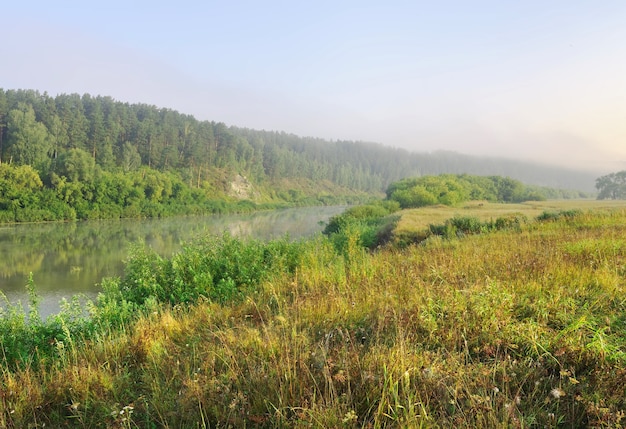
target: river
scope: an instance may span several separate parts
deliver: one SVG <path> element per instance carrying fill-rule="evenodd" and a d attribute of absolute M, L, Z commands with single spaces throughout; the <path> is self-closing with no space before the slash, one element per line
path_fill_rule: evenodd
<path fill-rule="evenodd" d="M 29 273 L 33 274 L 37 294 L 41 297 L 40 312 L 43 317 L 58 312 L 60 300 L 80 294 L 92 299 L 99 291 L 102 278 L 123 275 L 124 261 L 127 257 L 130 246 L 138 243 L 149 247 L 162 256 L 169 256 L 181 248 L 182 244 L 202 235 L 228 232 L 234 235 L 266 240 L 287 235 L 293 239 L 310 236 L 321 232 L 326 221 L 332 216 L 342 212 L 346 207 L 335 206 L 286 209 L 243 215 L 218 215 L 139 220 L 132 219 L 0 226 L 0 289 L 11 303 L 21 301 L 26 308 L 26 285 Z"/>

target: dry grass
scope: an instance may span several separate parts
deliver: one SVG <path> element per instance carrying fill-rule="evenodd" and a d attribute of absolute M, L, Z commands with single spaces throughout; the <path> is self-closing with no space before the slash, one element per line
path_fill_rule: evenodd
<path fill-rule="evenodd" d="M 407 210 L 403 210 L 401 218 L 396 228 L 395 232 L 397 236 L 412 235 L 427 230 L 430 224 L 440 224 L 455 216 L 469 216 L 478 218 L 482 221 L 486 221 L 500 217 L 515 214 L 521 214 L 530 219 L 534 218 L 546 211 L 570 210 L 575 209 L 586 211 L 591 210 L 608 210 L 626 208 L 626 201 L 618 200 L 551 200 L 547 201 L 534 201 L 512 204 L 491 203 L 484 201 L 470 201 L 458 207 L 454 207 L 439 205 Z"/>
<path fill-rule="evenodd" d="M 296 275 L 266 281 L 259 292 L 238 304 L 223 306 L 203 301 L 189 308 L 163 308 L 145 316 L 124 331 L 104 333 L 99 340 L 84 344 L 77 339 L 48 367 L 2 372 L 0 392 L 0 427 L 124 427 L 141 428 L 164 427 L 320 427 L 371 428 L 394 427 L 621 427 L 626 409 L 626 244 L 626 211 L 615 210 L 581 214 L 573 220 L 533 224 L 520 231 L 499 232 L 448 241 L 436 238 L 420 246 L 369 253 L 354 247 L 346 257 L 337 256 L 328 242 L 320 240 L 309 248 Z M 460 210 L 496 212 L 496 206 L 477 206 Z M 526 209 L 540 212 L 552 207 L 531 205 Z"/>

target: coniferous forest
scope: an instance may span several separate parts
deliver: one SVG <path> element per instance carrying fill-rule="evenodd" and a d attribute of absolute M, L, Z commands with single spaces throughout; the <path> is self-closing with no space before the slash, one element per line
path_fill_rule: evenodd
<path fill-rule="evenodd" d="M 390 184 L 403 178 L 448 173 L 461 173 L 505 176 L 531 184 L 575 191 L 561 191 L 560 197 L 581 196 L 577 191 L 592 192 L 595 177 L 591 174 L 503 159 L 472 157 L 450 152 L 418 153 L 367 142 L 331 141 L 273 131 L 264 131 L 228 126 L 221 122 L 203 121 L 173 110 L 149 105 L 124 103 L 105 96 L 70 94 L 50 95 L 33 90 L 0 90 L 0 222 L 158 216 L 177 214 L 251 210 L 266 206 L 345 203 L 361 200 L 369 195 L 382 194 Z"/>

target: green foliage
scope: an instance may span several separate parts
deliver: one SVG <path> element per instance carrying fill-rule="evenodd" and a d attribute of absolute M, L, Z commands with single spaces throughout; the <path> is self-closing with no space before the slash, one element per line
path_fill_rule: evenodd
<path fill-rule="evenodd" d="M 583 214 L 582 210 L 574 209 L 569 210 L 551 211 L 545 211 L 537 217 L 537 221 L 554 221 L 562 219 L 570 220 L 575 218 Z"/>
<path fill-rule="evenodd" d="M 78 296 L 67 302 L 62 303 L 61 312 L 44 320 L 39 316 L 39 300 L 32 274 L 28 280 L 26 287 L 29 296 L 28 313 L 24 311 L 21 303 L 10 303 L 4 295 L 0 296 L 5 302 L 0 308 L 0 343 L 2 347 L 4 362 L 13 368 L 53 359 L 59 352 L 66 353 L 73 342 L 90 338 L 103 330 L 120 329 L 133 323 L 143 314 L 148 314 L 163 305 L 177 306 L 195 303 L 201 298 L 222 304 L 240 302 L 245 296 L 257 292 L 262 282 L 276 276 L 295 273 L 300 266 L 302 256 L 311 243 L 290 241 L 286 238 L 267 242 L 240 239 L 225 233 L 220 236 L 210 236 L 184 246 L 182 250 L 169 258 L 163 258 L 143 246 L 134 246 L 126 263 L 124 279 L 110 278 L 102 280 L 102 291 L 94 302 L 86 302 Z"/>
<path fill-rule="evenodd" d="M 80 182 L 86 184 L 91 183 L 94 178 L 96 165 L 93 157 L 84 150 L 73 148 L 61 154 L 55 161 L 52 168 L 57 175 L 65 178 L 70 182 Z"/>
<path fill-rule="evenodd" d="M 514 230 L 519 231 L 522 225 L 528 221 L 524 215 L 518 214 L 512 214 L 505 216 L 499 217 L 494 221 L 482 221 L 476 217 L 468 216 L 455 216 L 447 220 L 442 224 L 433 224 L 429 225 L 429 231 L 432 235 L 441 236 L 448 239 L 461 237 L 468 235 L 487 233 L 500 230 Z"/>
<path fill-rule="evenodd" d="M 125 173 L 137 170 L 141 165 L 141 157 L 136 147 L 129 142 L 125 142 L 122 147 L 121 153 L 120 166 Z"/>
<path fill-rule="evenodd" d="M 520 231 L 522 226 L 528 222 L 528 218 L 522 214 L 512 214 L 508 215 L 499 217 L 495 220 L 494 225 L 496 230 L 513 230 Z"/>
<path fill-rule="evenodd" d="M 392 230 L 400 217 L 392 215 L 399 210 L 399 204 L 395 201 L 382 201 L 369 204 L 351 207 L 341 214 L 331 218 L 323 231 L 324 234 L 329 236 L 338 249 L 345 249 L 352 237 L 356 236 L 360 245 L 367 248 L 372 249 L 387 242 L 391 237 Z"/>
<path fill-rule="evenodd" d="M 583 174 L 501 160 L 495 168 L 492 162 L 453 153 L 419 154 L 374 144 L 306 138 L 279 132 L 258 131 L 228 126 L 222 123 L 202 121 L 178 112 L 146 105 L 117 102 L 109 97 L 72 94 L 62 94 L 54 97 L 31 90 L 0 90 L 0 165 L 28 165 L 38 172 L 46 189 L 54 189 L 65 208 L 52 211 L 38 201 L 13 203 L 14 207 L 0 207 L 0 221 L 63 219 L 61 213 L 70 213 L 72 218 L 163 216 L 175 213 L 194 213 L 212 211 L 210 205 L 217 200 L 233 209 L 228 177 L 244 175 L 254 188 L 254 204 L 267 203 L 296 205 L 361 203 L 364 196 L 378 195 L 390 184 L 419 172 L 427 176 L 463 170 L 488 174 L 495 171 L 513 171 L 517 177 L 536 182 L 559 183 L 565 177 L 577 187 L 586 189 L 588 178 Z M 461 180 L 448 174 L 447 179 L 438 179 L 413 188 L 399 189 L 394 198 L 404 207 L 438 204 L 457 204 L 468 199 L 515 201 L 547 195 L 542 189 L 520 196 L 514 182 L 500 180 L 497 188 L 475 178 Z M 116 192 L 95 183 L 103 173 L 124 183 L 124 174 L 133 175 L 134 202 L 103 203 L 94 199 L 94 194 Z M 165 183 L 153 171 L 184 183 L 184 192 L 168 198 Z M 233 210 L 244 211 L 251 207 L 240 207 Z M 25 210 L 16 216 L 18 206 Z M 71 182 L 82 186 L 65 186 Z M 139 181 L 134 175 L 141 172 Z"/>
<path fill-rule="evenodd" d="M 140 247 L 134 248 L 126 265 L 125 278 L 119 282 L 119 286 L 112 287 L 108 292 L 114 299 L 142 306 L 151 298 L 160 303 L 167 302 L 173 305 L 194 302 L 203 297 L 221 303 L 237 300 L 254 291 L 262 281 L 274 275 L 295 270 L 298 265 L 301 244 L 280 240 L 264 243 L 260 241 L 242 239 L 226 234 L 220 236 L 210 236 L 186 246 L 170 259 L 160 257 L 150 250 Z"/>
<path fill-rule="evenodd" d="M 80 301 L 80 297 L 76 296 L 69 302 L 65 300 L 61 303 L 61 311 L 45 320 L 40 317 L 39 310 L 40 299 L 36 292 L 36 286 L 31 272 L 26 285 L 26 289 L 28 296 L 28 313 L 26 313 L 21 303 L 10 303 L 4 294 L 0 293 L 0 296 L 4 302 L 0 309 L 0 343 L 3 353 L 2 358 L 5 365 L 13 369 L 23 367 L 27 368 L 38 362 L 45 362 L 56 359 L 60 351 L 65 352 L 65 345 L 71 345 L 74 340 L 93 334 L 92 322 L 87 318 Z"/>
<path fill-rule="evenodd" d="M 599 192 L 597 199 L 626 199 L 626 170 L 599 177 L 596 180 L 596 188 Z"/>
<path fill-rule="evenodd" d="M 439 225 L 432 224 L 429 226 L 430 234 L 442 236 L 446 238 L 452 238 L 468 234 L 477 234 L 482 232 L 486 232 L 491 228 L 491 223 L 482 223 L 479 219 L 472 217 L 454 217 Z"/>
<path fill-rule="evenodd" d="M 14 221 L 28 217 L 27 213 L 32 213 L 33 209 L 37 210 L 42 200 L 42 192 L 43 184 L 37 171 L 29 165 L 17 166 L 2 164 L 0 167 L 0 213 L 4 211 L 7 221 Z"/>
<path fill-rule="evenodd" d="M 524 185 L 518 181 L 507 177 L 493 176 L 474 176 L 465 174 L 455 175 L 446 174 L 437 176 L 425 176 L 414 178 L 409 178 L 390 184 L 386 191 L 387 199 L 397 201 L 402 208 L 415 208 L 440 204 L 451 206 L 471 200 L 484 200 L 492 202 L 516 202 L 545 200 L 548 196 L 552 198 L 561 198 L 568 197 L 579 198 L 580 194 L 548 188 Z"/>
<path fill-rule="evenodd" d="M 138 317 L 140 308 L 138 304 L 128 299 L 124 294 L 120 278 L 104 278 L 101 283 L 102 292 L 98 296 L 95 303 L 89 304 L 89 312 L 95 326 L 97 326 L 101 329 L 119 328 L 127 325 Z M 150 304 L 144 306 L 150 309 Z"/>
<path fill-rule="evenodd" d="M 50 162 L 49 154 L 51 147 L 49 134 L 44 124 L 36 121 L 35 114 L 33 107 L 25 103 L 18 103 L 17 108 L 10 111 L 8 115 L 7 130 L 8 138 L 7 145 L 10 158 L 23 165 L 30 165 L 41 173 L 46 172 Z"/>

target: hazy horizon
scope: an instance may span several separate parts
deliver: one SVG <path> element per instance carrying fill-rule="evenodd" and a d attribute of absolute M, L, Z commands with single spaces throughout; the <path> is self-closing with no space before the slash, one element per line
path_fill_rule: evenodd
<path fill-rule="evenodd" d="M 47 2 L 26 0 L 5 5 L 4 33 L 7 41 L 0 48 L 4 64 L 0 71 L 0 87 L 7 89 L 32 89 L 51 94 L 74 93 L 109 96 L 123 102 L 150 104 L 238 127 L 277 131 L 327 139 L 373 142 L 418 152 L 449 151 L 470 155 L 512 158 L 598 172 L 626 170 L 626 109 L 626 58 L 624 52 L 626 3 L 611 1 L 597 3 L 555 1 L 548 4 L 536 1 L 510 4 L 488 1 L 404 2 L 317 2 L 311 5 L 276 2 L 134 2 L 130 5 L 116 0 L 96 5 L 75 1 Z"/>

